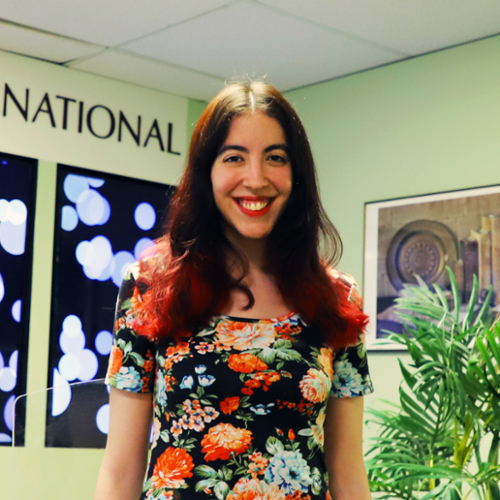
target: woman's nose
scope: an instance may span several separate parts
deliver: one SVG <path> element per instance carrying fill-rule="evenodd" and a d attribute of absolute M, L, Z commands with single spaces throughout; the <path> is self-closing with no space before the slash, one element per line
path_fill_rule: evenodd
<path fill-rule="evenodd" d="M 247 166 L 245 178 L 244 183 L 245 186 L 254 189 L 259 189 L 264 187 L 268 184 L 268 180 L 266 176 L 265 167 L 261 161 L 255 160 L 248 163 Z"/>

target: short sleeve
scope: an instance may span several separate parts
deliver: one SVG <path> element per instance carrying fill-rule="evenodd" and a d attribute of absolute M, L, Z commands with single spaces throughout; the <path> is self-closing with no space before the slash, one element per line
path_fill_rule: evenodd
<path fill-rule="evenodd" d="M 358 336 L 358 342 L 354 345 L 339 350 L 335 352 L 333 362 L 333 380 L 331 396 L 338 398 L 345 398 L 356 397 L 371 394 L 374 390 L 369 372 L 364 332 L 361 331 Z M 352 276 L 336 271 L 336 278 L 349 288 L 348 300 L 361 309 L 362 309 L 362 300 L 358 285 Z"/>
<path fill-rule="evenodd" d="M 114 329 L 114 340 L 110 357 L 105 383 L 112 387 L 133 392 L 153 392 L 155 372 L 155 358 L 156 344 L 144 336 L 137 334 L 134 330 L 134 324 L 135 312 L 134 308 L 141 299 L 137 278 L 140 266 L 136 263 L 128 268 L 119 291 L 116 305 Z"/>

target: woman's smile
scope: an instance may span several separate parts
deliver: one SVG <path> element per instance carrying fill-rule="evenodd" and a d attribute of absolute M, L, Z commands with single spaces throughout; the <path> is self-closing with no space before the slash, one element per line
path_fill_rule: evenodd
<path fill-rule="evenodd" d="M 249 197 L 239 198 L 234 199 L 241 211 L 247 215 L 251 216 L 256 217 L 264 215 L 268 213 L 275 198 Z"/>

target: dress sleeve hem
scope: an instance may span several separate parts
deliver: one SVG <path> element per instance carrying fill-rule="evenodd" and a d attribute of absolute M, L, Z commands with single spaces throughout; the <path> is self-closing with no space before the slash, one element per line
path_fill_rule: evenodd
<path fill-rule="evenodd" d="M 358 397 L 370 395 L 374 392 L 374 387 L 371 379 L 368 379 L 363 386 L 356 388 L 349 387 L 351 388 L 338 389 L 332 388 L 332 391 L 330 393 L 330 397 L 342 399 Z"/>

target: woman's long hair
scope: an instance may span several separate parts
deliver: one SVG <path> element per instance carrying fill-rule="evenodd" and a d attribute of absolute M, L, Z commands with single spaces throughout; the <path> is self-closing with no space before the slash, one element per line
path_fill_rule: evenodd
<path fill-rule="evenodd" d="M 341 257 L 342 246 L 339 234 L 327 216 L 319 198 L 314 162 L 305 130 L 295 110 L 277 89 L 263 82 L 229 84 L 210 102 L 198 121 L 191 139 L 186 169 L 171 204 L 164 236 L 158 241 L 154 257 L 142 264 L 141 280 L 145 291 L 136 324 L 138 332 L 156 339 L 172 337 L 178 339 L 203 325 L 228 302 L 231 289 L 238 288 L 244 291 L 249 299 L 247 307 L 252 308 L 254 301 L 252 293 L 242 282 L 249 268 L 246 258 L 232 246 L 222 232 L 222 217 L 214 201 L 211 179 L 211 168 L 228 134 L 232 119 L 240 114 L 261 111 L 278 121 L 284 130 L 292 169 L 293 188 L 289 199 L 267 240 L 265 267 L 274 277 L 285 302 L 291 304 L 307 323 L 319 326 L 323 331 L 326 342 L 336 348 L 355 343 L 358 334 L 368 318 L 347 300 L 346 289 L 329 276 L 328 267 L 336 264 Z M 227 267 L 228 256 L 240 264 L 241 275 L 236 277 L 230 274 Z M 323 256 L 319 256 L 320 243 Z"/>

